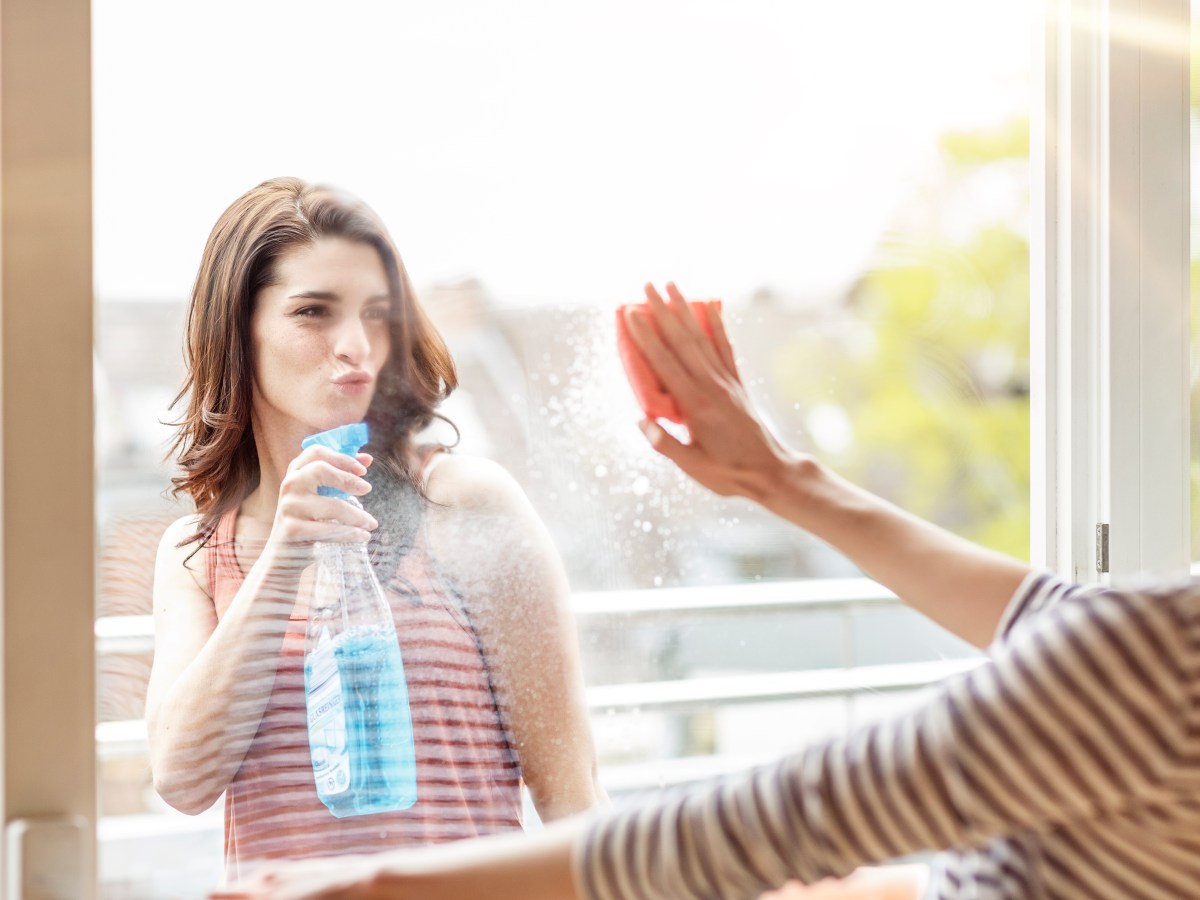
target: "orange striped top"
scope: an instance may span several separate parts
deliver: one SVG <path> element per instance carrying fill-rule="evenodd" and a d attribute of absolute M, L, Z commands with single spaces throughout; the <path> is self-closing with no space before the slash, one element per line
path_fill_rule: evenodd
<path fill-rule="evenodd" d="M 279 658 L 273 690 L 254 739 L 225 795 L 225 857 L 227 878 L 245 877 L 256 861 L 342 855 L 462 839 L 521 827 L 521 773 L 505 718 L 496 701 L 479 640 L 461 603 L 437 574 L 421 528 L 384 587 L 392 607 L 407 679 L 416 748 L 418 799 L 413 807 L 402 811 L 336 818 L 317 797 L 308 743 L 303 667 L 306 612 L 302 599 L 293 609 Z M 225 613 L 245 578 L 235 551 L 236 509 L 224 516 L 207 545 L 208 575 L 218 619 Z"/>

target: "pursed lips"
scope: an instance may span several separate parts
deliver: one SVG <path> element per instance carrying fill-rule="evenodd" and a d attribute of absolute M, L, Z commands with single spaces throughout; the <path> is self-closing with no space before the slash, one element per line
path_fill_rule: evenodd
<path fill-rule="evenodd" d="M 359 393 L 365 390 L 373 379 L 369 373 L 363 372 L 348 372 L 331 379 L 331 384 L 341 393 Z"/>

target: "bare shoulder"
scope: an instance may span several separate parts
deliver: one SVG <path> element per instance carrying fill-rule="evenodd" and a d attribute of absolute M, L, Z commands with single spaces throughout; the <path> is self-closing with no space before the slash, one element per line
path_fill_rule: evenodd
<path fill-rule="evenodd" d="M 490 512 L 509 512 L 526 507 L 528 502 L 519 484 L 503 466 L 487 458 L 447 453 L 429 476 L 427 490 L 429 498 L 435 505 L 451 510 L 485 513 Z"/>
<path fill-rule="evenodd" d="M 426 492 L 433 503 L 428 509 L 429 548 L 444 575 L 474 596 L 478 590 L 491 597 L 557 597 L 565 580 L 553 541 L 536 511 L 515 479 L 502 465 L 481 457 L 447 455 L 429 475 Z"/>
<path fill-rule="evenodd" d="M 428 508 L 428 530 L 431 550 L 445 571 L 461 580 L 477 579 L 516 564 L 527 557 L 532 548 L 548 546 L 542 523 L 517 482 L 505 468 L 491 460 L 470 456 L 448 455 L 428 477 L 427 493 L 432 503 Z"/>
<path fill-rule="evenodd" d="M 199 515 L 189 514 L 175 520 L 165 530 L 159 544 L 156 563 L 156 582 L 167 584 L 191 583 L 209 595 L 207 569 L 207 549 L 196 542 L 187 540 L 195 534 L 199 526 Z"/>
<path fill-rule="evenodd" d="M 195 549 L 195 545 L 191 543 L 184 545 L 186 540 L 196 533 L 200 520 L 198 514 L 188 514 L 175 520 L 167 526 L 160 541 L 159 550 L 160 556 L 167 554 L 184 558 L 192 554 Z"/>

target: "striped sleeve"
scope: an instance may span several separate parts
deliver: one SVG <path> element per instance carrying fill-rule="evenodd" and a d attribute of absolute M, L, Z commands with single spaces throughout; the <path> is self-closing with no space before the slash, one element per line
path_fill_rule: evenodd
<path fill-rule="evenodd" d="M 1018 622 L 1025 621 L 1053 607 L 1060 602 L 1078 595 L 1088 588 L 1063 580 L 1043 571 L 1032 571 L 1024 580 L 1015 593 L 1002 614 L 995 636 L 996 641 L 1004 639 Z"/>
<path fill-rule="evenodd" d="M 898 719 L 869 725 L 844 738 L 820 744 L 750 773 L 596 818 L 578 841 L 573 858 L 577 880 L 588 900 L 719 898 L 753 897 L 792 878 L 805 882 L 846 874 L 859 865 L 928 850 L 973 847 L 1000 836 L 1120 811 L 1135 802 L 1171 800 L 1179 769 L 1189 749 L 1186 681 L 1197 657 L 1190 622 L 1182 623 L 1184 606 L 1158 597 L 1110 592 L 1083 595 L 1078 603 L 1060 604 L 1012 629 L 991 663 L 947 682 L 931 701 Z"/>

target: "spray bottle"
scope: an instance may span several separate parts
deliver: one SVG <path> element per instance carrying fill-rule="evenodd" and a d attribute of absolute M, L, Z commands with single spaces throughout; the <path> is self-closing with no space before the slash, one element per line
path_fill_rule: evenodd
<path fill-rule="evenodd" d="M 304 674 L 310 749 L 318 796 L 337 818 L 410 808 L 416 801 L 415 747 L 406 680 L 390 605 L 372 569 L 365 544 L 321 542 L 314 545 L 316 568 L 307 623 Z M 370 438 L 365 422 L 323 432 L 304 439 L 302 447 L 319 444 L 353 457 Z M 356 498 L 337 489 L 322 486 L 319 492 L 362 507 Z"/>

